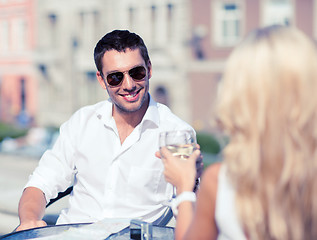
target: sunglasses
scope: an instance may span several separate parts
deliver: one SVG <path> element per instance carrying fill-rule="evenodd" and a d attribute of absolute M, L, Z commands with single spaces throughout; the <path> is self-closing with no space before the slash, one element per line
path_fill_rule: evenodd
<path fill-rule="evenodd" d="M 144 66 L 138 66 L 124 72 L 114 72 L 107 75 L 106 79 L 108 84 L 113 87 L 120 86 L 124 78 L 124 74 L 127 73 L 128 73 L 131 78 L 135 81 L 141 81 L 145 78 L 146 74 L 146 70 Z"/>

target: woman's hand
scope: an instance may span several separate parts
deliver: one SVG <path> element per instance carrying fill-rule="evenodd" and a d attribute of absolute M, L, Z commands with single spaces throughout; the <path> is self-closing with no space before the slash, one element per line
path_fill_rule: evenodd
<path fill-rule="evenodd" d="M 195 150 L 191 156 L 185 160 L 179 158 L 172 155 L 170 151 L 166 147 L 162 147 L 160 152 L 156 152 L 156 156 L 162 159 L 164 166 L 164 173 L 165 179 L 176 187 L 177 195 L 185 191 L 193 191 L 193 190 L 197 176 L 200 176 L 202 171 L 202 157 L 199 149 Z M 199 167 L 196 168 L 196 161 Z"/>

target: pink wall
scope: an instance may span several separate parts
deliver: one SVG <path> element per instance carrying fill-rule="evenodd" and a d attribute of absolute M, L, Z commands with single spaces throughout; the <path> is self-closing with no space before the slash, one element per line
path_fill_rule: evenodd
<path fill-rule="evenodd" d="M 295 11 L 296 19 L 295 17 L 296 22 L 296 26 L 308 35 L 311 36 L 313 36 L 313 8 L 313 0 L 299 0 L 295 1 Z"/>
<path fill-rule="evenodd" d="M 0 119 L 9 122 L 15 122 L 16 117 L 22 111 L 21 94 L 21 79 L 24 79 L 25 81 L 26 112 L 33 118 L 35 116 L 37 109 L 37 82 L 35 76 L 32 56 L 32 52 L 36 45 L 34 36 L 35 32 L 34 22 L 34 0 L 27 0 L 25 1 L 10 1 L 0 4 L 0 11 L 6 12 L 6 15 L 0 16 L 0 20 L 6 20 L 9 24 L 9 55 L 0 55 L 0 67 L 3 71 L 0 71 L 1 84 L 0 91 Z M 18 36 L 13 34 L 12 23 L 18 19 L 23 19 L 25 22 L 27 27 L 25 31 L 26 35 L 22 39 L 18 39 Z M 20 41 L 25 41 L 25 49 L 19 49 L 18 46 Z"/>
<path fill-rule="evenodd" d="M 191 0 L 191 26 L 194 27 L 200 25 L 206 26 L 207 32 L 206 38 L 203 41 L 202 45 L 206 54 L 206 59 L 198 61 L 192 54 L 192 60 L 199 64 L 210 66 L 210 70 L 206 66 L 202 72 L 193 69 L 189 74 L 189 78 L 191 86 L 193 99 L 192 110 L 191 108 L 193 125 L 198 129 L 202 127 L 204 130 L 211 131 L 213 130 L 210 124 L 217 86 L 222 73 L 222 70 L 217 67 L 213 67 L 213 63 L 225 62 L 230 53 L 233 48 L 218 48 L 212 45 L 212 40 L 211 42 L 213 32 L 212 25 L 213 14 L 211 10 L 211 5 L 215 0 Z M 295 25 L 300 29 L 313 38 L 313 0 L 295 0 L 295 18 Z M 244 29 L 243 35 L 256 28 L 261 25 L 261 0 L 245 0 L 244 23 L 243 29 Z M 216 71 L 212 69 L 218 69 Z"/>
<path fill-rule="evenodd" d="M 193 104 L 192 113 L 193 119 L 192 117 L 192 121 L 193 127 L 198 131 L 205 129 L 211 128 L 210 120 L 213 114 L 213 109 L 218 83 L 221 77 L 221 73 L 203 72 L 193 72 L 188 76 L 191 80 L 190 84 L 192 92 L 193 92 L 195 97 L 192 98 Z"/>

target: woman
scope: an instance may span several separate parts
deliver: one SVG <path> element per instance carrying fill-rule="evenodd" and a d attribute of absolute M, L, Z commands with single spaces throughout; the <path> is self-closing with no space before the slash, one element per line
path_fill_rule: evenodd
<path fill-rule="evenodd" d="M 224 150 L 224 162 L 210 166 L 204 173 L 194 210 L 192 202 L 186 200 L 179 203 L 176 230 L 176 239 L 237 239 L 317 239 L 317 90 L 317 56 L 315 44 L 298 30 L 289 27 L 272 26 L 252 31 L 241 44 L 230 55 L 218 95 L 216 121 L 231 140 Z M 195 174 L 194 163 L 200 151 L 196 151 L 185 163 L 174 157 L 165 148 L 161 152 L 165 170 L 165 178 L 176 186 L 178 195 L 193 188 Z"/>

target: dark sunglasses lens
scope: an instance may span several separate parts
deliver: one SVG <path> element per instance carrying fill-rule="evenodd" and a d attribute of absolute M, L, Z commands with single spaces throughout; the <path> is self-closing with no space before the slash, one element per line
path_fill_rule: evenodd
<path fill-rule="evenodd" d="M 146 70 L 143 66 L 139 66 L 134 68 L 130 70 L 129 69 L 129 74 L 133 79 L 138 80 L 142 80 L 146 75 Z"/>
<path fill-rule="evenodd" d="M 122 81 L 123 80 L 123 76 L 124 76 L 122 72 L 114 72 L 116 73 L 112 73 L 107 76 L 107 81 L 110 86 L 115 86 L 119 85 Z"/>

